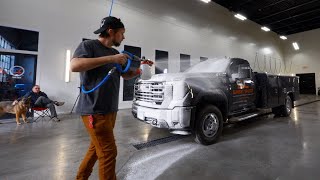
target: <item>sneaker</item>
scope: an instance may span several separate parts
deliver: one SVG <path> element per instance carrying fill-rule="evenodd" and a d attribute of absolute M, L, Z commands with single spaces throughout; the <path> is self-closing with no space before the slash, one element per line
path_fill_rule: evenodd
<path fill-rule="evenodd" d="M 57 106 L 61 106 L 64 105 L 65 102 L 60 102 L 56 101 L 53 103 Z"/>

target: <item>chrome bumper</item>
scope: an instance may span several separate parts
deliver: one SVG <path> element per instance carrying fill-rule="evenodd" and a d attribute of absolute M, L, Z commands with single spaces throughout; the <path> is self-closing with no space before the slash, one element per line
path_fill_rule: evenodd
<path fill-rule="evenodd" d="M 141 106 L 134 104 L 132 106 L 132 112 L 133 116 L 140 120 L 153 126 L 158 128 L 175 129 L 186 129 L 190 127 L 191 117 L 192 119 L 192 113 L 193 107 L 176 107 L 173 109 L 155 109 Z"/>

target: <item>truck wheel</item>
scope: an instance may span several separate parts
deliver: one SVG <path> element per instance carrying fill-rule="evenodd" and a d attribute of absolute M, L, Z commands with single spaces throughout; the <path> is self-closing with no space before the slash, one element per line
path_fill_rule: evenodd
<path fill-rule="evenodd" d="M 272 113 L 276 116 L 281 116 L 282 115 L 281 110 L 281 106 L 273 108 L 272 109 Z"/>
<path fill-rule="evenodd" d="M 209 145 L 215 143 L 221 135 L 223 127 L 223 119 L 221 111 L 215 106 L 209 105 L 204 108 L 199 112 L 197 114 L 195 132 L 195 141 L 198 143 L 205 145 Z"/>
<path fill-rule="evenodd" d="M 285 100 L 285 104 L 286 105 L 282 106 L 281 110 L 281 114 L 286 117 L 290 116 L 292 109 L 292 101 L 290 97 L 291 96 L 287 96 Z"/>

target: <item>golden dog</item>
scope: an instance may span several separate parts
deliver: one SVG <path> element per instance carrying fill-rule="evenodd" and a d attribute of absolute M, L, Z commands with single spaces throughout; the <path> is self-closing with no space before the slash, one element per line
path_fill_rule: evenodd
<path fill-rule="evenodd" d="M 26 124 L 28 122 L 26 116 L 27 113 L 29 108 L 30 108 L 31 99 L 29 98 L 21 98 L 23 99 L 18 102 L 19 103 L 13 104 L 13 101 L 6 101 L 0 102 L 0 116 L 4 115 L 6 113 L 15 114 L 16 116 L 16 122 L 19 126 L 21 124 L 20 121 L 20 117 L 21 115 L 23 120 Z"/>

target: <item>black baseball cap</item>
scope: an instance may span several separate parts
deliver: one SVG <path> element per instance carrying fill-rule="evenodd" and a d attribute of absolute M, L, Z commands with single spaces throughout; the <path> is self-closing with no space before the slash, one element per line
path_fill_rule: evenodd
<path fill-rule="evenodd" d="M 124 24 L 122 23 L 120 19 L 112 16 L 108 16 L 110 17 L 106 17 L 101 20 L 100 28 L 98 30 L 94 31 L 94 34 L 99 34 L 108 29 L 115 29 L 124 28 Z"/>

